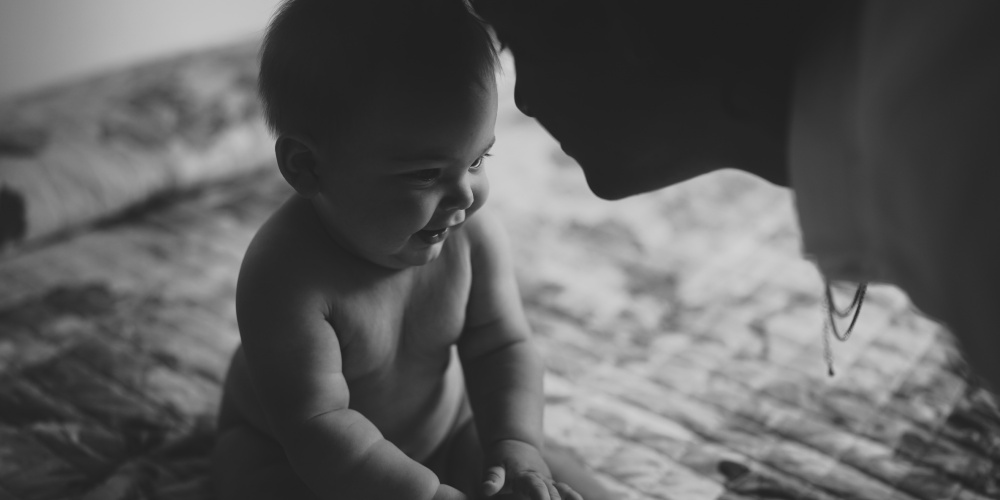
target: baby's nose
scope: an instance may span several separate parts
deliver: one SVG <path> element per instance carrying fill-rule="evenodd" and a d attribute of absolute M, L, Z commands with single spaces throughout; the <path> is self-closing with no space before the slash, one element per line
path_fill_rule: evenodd
<path fill-rule="evenodd" d="M 443 203 L 447 209 L 458 210 L 465 210 L 472 206 L 475 200 L 475 197 L 472 185 L 465 177 L 455 181 L 452 185 Z"/>

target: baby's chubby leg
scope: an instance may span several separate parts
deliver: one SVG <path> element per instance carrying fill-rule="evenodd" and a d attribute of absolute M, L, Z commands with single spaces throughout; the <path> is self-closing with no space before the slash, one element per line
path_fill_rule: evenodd
<path fill-rule="evenodd" d="M 249 426 L 237 424 L 221 431 L 217 437 L 213 458 L 212 475 L 219 500 L 271 500 L 275 499 L 302 500 L 319 500 L 298 477 L 291 468 L 280 445 L 272 439 Z"/>

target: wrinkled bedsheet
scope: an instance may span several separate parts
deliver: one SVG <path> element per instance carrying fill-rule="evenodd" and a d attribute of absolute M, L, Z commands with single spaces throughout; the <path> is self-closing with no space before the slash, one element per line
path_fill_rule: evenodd
<path fill-rule="evenodd" d="M 622 499 L 1000 499 L 1000 416 L 996 398 L 971 375 L 951 334 L 913 311 L 903 294 L 891 287 L 872 287 L 851 341 L 834 344 L 836 376 L 828 378 L 822 352 L 822 284 L 812 265 L 798 257 L 798 235 L 788 193 L 736 172 L 718 172 L 658 193 L 610 203 L 591 196 L 579 170 L 536 125 L 513 109 L 509 69 L 503 80 L 497 145 L 487 167 L 492 183 L 491 206 L 502 214 L 511 236 L 519 282 L 532 327 L 546 357 L 547 431 L 552 441 L 574 450 Z M 255 229 L 289 193 L 267 158 L 260 156 L 232 157 L 223 174 L 205 170 L 147 200 L 139 199 L 9 248 L 0 258 L 0 499 L 206 499 L 214 498 L 207 475 L 216 408 L 226 363 L 238 340 L 233 298 L 240 258 Z M 244 50 L 233 60 L 246 62 L 253 52 Z M 136 169 L 169 163 L 127 164 Z"/>

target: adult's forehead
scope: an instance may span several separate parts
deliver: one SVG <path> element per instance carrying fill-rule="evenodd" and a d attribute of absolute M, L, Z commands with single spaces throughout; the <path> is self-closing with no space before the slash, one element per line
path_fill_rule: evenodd
<path fill-rule="evenodd" d="M 567 44 L 586 44 L 590 38 L 599 38 L 605 36 L 609 26 L 611 4 L 600 0 L 475 0 L 473 4 L 477 13 L 494 28 L 500 41 L 506 45 L 529 41 L 534 43 L 564 40 Z"/>

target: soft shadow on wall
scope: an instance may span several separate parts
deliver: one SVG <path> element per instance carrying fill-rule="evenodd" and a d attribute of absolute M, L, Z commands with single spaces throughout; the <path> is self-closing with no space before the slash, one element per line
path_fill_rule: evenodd
<path fill-rule="evenodd" d="M 77 1 L 55 0 L 0 0 L 0 79 L 0 98 L 6 97 L 90 75 L 139 61 L 226 43 L 261 34 L 280 0 L 181 0 L 142 2 L 131 0 L 97 0 Z"/>

